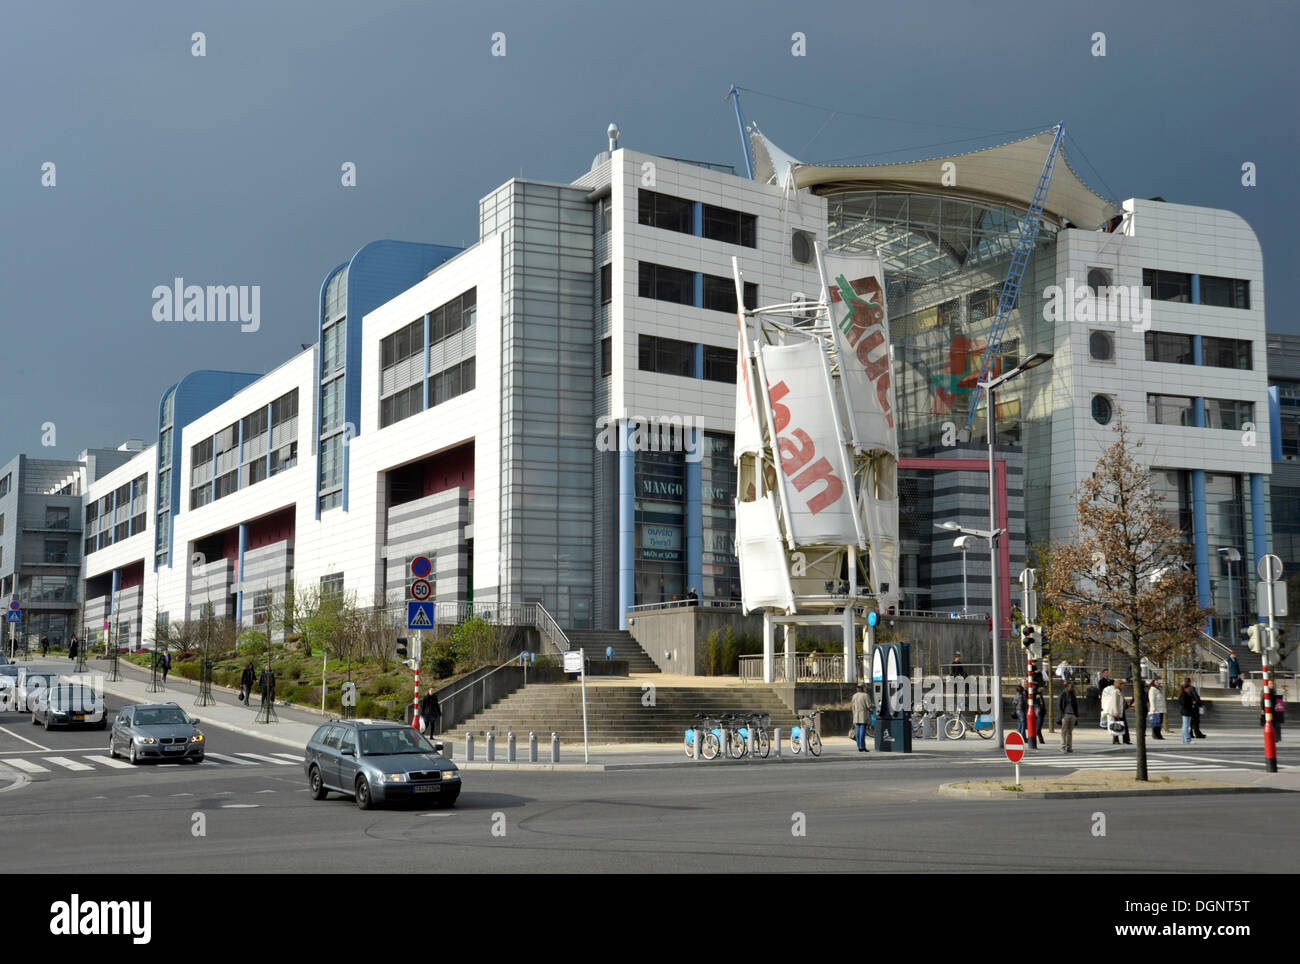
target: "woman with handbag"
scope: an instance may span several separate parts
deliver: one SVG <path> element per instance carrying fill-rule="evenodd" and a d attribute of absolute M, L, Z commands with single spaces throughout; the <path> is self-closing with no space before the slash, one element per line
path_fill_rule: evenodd
<path fill-rule="evenodd" d="M 1130 743 L 1125 721 L 1126 702 L 1122 690 L 1122 682 L 1116 681 L 1111 685 L 1105 688 L 1102 695 L 1102 709 L 1107 715 L 1108 721 L 1108 729 L 1112 736 L 1112 744 L 1120 744 L 1122 735 L 1124 743 Z"/>
<path fill-rule="evenodd" d="M 1152 739 L 1163 740 L 1161 729 L 1167 707 L 1166 698 L 1160 685 L 1161 681 L 1155 677 L 1151 682 L 1148 693 L 1148 701 L 1149 713 L 1148 724 L 1152 727 Z"/>

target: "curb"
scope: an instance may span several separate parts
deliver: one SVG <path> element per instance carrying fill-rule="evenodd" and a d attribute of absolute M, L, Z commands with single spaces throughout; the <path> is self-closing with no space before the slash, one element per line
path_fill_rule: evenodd
<path fill-rule="evenodd" d="M 1283 788 L 1251 786 L 1246 786 L 1120 790 L 1042 791 L 979 790 L 958 787 L 954 782 L 940 785 L 938 792 L 940 796 L 974 799 L 1079 799 L 1125 797 L 1182 796 L 1217 794 L 1265 793 L 1277 793 L 1294 792 Z"/>
<path fill-rule="evenodd" d="M 522 763 L 478 762 L 480 761 L 464 762 L 453 759 L 452 761 L 460 771 L 489 771 L 493 770 L 510 771 L 580 772 L 604 772 L 612 768 L 602 764 L 558 763 Z"/>
<path fill-rule="evenodd" d="M 25 774 L 8 767 L 0 761 L 0 776 L 11 777 L 12 782 L 6 786 L 0 787 L 0 793 L 3 793 L 19 789 L 27 785 L 31 782 L 29 777 Z"/>

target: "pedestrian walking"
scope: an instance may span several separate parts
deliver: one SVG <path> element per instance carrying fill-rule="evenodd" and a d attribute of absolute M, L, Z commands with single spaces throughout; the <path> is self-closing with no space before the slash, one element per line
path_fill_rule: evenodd
<path fill-rule="evenodd" d="M 256 670 L 252 661 L 250 660 L 242 672 L 240 679 L 240 685 L 239 700 L 246 703 L 250 700 L 252 691 L 257 678 Z"/>
<path fill-rule="evenodd" d="M 275 699 L 275 675 L 269 664 L 263 669 L 259 681 L 260 691 L 263 705 L 265 705 L 268 701 L 273 704 Z"/>
<path fill-rule="evenodd" d="M 1239 664 L 1235 655 L 1230 654 L 1227 661 L 1227 665 L 1229 676 L 1229 684 L 1230 688 L 1240 688 L 1242 683 Z"/>
<path fill-rule="evenodd" d="M 1046 725 L 1047 715 L 1046 701 L 1041 690 L 1035 688 L 1034 704 L 1035 712 L 1035 746 L 1045 746 L 1045 739 L 1043 732 Z"/>
<path fill-rule="evenodd" d="M 420 707 L 421 719 L 425 732 L 430 735 L 435 735 L 440 715 L 440 709 L 432 686 L 430 686 L 420 701 Z"/>
<path fill-rule="evenodd" d="M 1078 717 L 1078 704 L 1072 681 L 1066 681 L 1064 690 L 1061 695 L 1059 702 L 1059 722 L 1061 729 L 1061 750 L 1068 753 L 1073 753 L 1072 739 L 1074 727 Z"/>
<path fill-rule="evenodd" d="M 1022 685 L 1018 684 L 1016 690 L 1016 695 L 1014 705 L 1016 715 L 1018 719 L 1018 731 L 1021 737 L 1027 741 L 1026 730 L 1027 732 L 1027 689 Z"/>
<path fill-rule="evenodd" d="M 159 665 L 161 669 L 163 682 L 165 686 L 171 663 L 171 658 L 168 652 L 164 649 L 159 660 Z"/>
<path fill-rule="evenodd" d="M 1202 739 L 1207 738 L 1201 730 L 1200 722 L 1201 708 L 1204 705 L 1197 688 L 1189 678 L 1186 682 L 1191 693 L 1193 701 L 1192 732 L 1194 737 Z"/>
<path fill-rule="evenodd" d="M 870 716 L 869 701 L 866 691 L 865 684 L 859 683 L 852 698 L 851 703 L 857 748 L 859 752 L 869 752 L 865 745 L 866 731 Z"/>
<path fill-rule="evenodd" d="M 1159 678 L 1155 678 L 1151 682 L 1148 692 L 1148 704 L 1149 710 L 1148 723 L 1151 727 L 1153 740 L 1163 740 L 1161 730 L 1167 708 L 1167 703 Z"/>
<path fill-rule="evenodd" d="M 79 645 L 77 636 L 73 633 L 69 645 L 69 660 L 76 660 L 79 650 Z"/>
<path fill-rule="evenodd" d="M 1069 683 L 1073 678 L 1073 670 L 1068 660 L 1063 660 L 1058 666 L 1055 675 L 1064 683 Z"/>
<path fill-rule="evenodd" d="M 1192 742 L 1192 722 L 1194 710 L 1194 699 L 1191 693 L 1190 679 L 1181 684 L 1179 695 L 1179 703 L 1182 726 L 1181 733 L 1181 742 L 1185 744 Z"/>
<path fill-rule="evenodd" d="M 1124 743 L 1131 743 L 1125 717 L 1127 705 L 1123 692 L 1123 682 L 1115 681 L 1103 691 L 1102 706 L 1109 720 L 1108 727 L 1112 735 L 1112 743 L 1118 745 L 1121 741 L 1121 736 Z"/>
<path fill-rule="evenodd" d="M 961 662 L 961 656 L 960 652 L 954 652 L 953 659 L 949 669 L 949 677 L 965 679 L 969 676 L 966 668 Z"/>
<path fill-rule="evenodd" d="M 42 636 L 41 641 L 41 654 L 42 658 L 46 658 L 49 648 L 49 637 L 47 634 Z"/>

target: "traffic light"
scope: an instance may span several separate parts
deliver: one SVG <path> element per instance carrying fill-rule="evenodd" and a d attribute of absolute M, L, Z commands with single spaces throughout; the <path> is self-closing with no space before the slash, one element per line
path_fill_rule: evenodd
<path fill-rule="evenodd" d="M 408 655 L 408 639 L 404 637 L 397 638 L 397 645 L 396 652 L 398 658 L 404 661 Z"/>
<path fill-rule="evenodd" d="M 1286 660 L 1288 650 L 1285 638 L 1285 632 L 1282 626 L 1274 626 L 1273 635 L 1273 642 L 1276 652 L 1276 657 L 1278 661 Z"/>
<path fill-rule="evenodd" d="M 1261 627 L 1257 622 L 1249 626 L 1245 631 L 1247 645 L 1249 650 L 1253 653 L 1262 654 Z"/>
<path fill-rule="evenodd" d="M 1037 627 L 1032 624 L 1027 623 L 1022 626 L 1022 645 L 1028 650 L 1033 648 L 1037 642 L 1037 637 L 1036 633 Z"/>

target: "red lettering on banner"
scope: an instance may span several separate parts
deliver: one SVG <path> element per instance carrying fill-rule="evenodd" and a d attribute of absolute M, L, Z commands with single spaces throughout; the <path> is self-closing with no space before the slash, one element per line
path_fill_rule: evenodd
<path fill-rule="evenodd" d="M 883 331 L 884 313 L 882 305 L 883 293 L 875 278 L 858 279 L 850 284 L 841 274 L 830 287 L 830 299 L 832 303 L 844 303 L 849 311 L 838 324 L 838 329 L 844 336 L 849 347 L 856 347 L 855 353 L 867 376 L 876 386 L 876 392 L 889 426 L 894 428 L 894 416 L 888 400 L 889 376 L 888 350 L 882 350 L 880 357 L 873 361 L 869 357 L 872 350 L 886 345 Z M 876 329 L 863 339 L 864 334 L 871 328 Z"/>
<path fill-rule="evenodd" d="M 807 505 L 812 513 L 816 514 L 833 505 L 844 494 L 844 482 L 835 475 L 830 462 L 824 457 L 818 458 L 815 443 L 803 429 L 796 427 L 786 434 L 777 438 L 777 445 L 780 456 L 782 471 L 800 493 L 817 482 L 825 482 L 825 488 L 809 498 Z M 790 407 L 777 403 L 789 394 L 790 388 L 783 381 L 768 389 L 774 431 L 781 433 L 791 424 Z"/>

